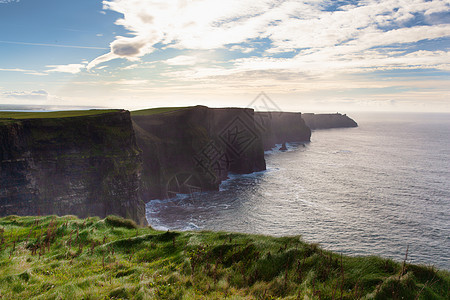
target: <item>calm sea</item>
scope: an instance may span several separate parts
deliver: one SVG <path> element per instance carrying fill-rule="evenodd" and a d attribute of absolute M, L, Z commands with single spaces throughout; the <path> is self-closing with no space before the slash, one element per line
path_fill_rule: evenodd
<path fill-rule="evenodd" d="M 368 114 L 350 114 L 359 124 L 358 128 L 322 130 L 314 131 L 310 143 L 306 145 L 288 144 L 288 152 L 272 151 L 266 152 L 267 171 L 246 175 L 233 175 L 222 184 L 220 192 L 208 192 L 192 196 L 182 195 L 175 199 L 150 201 L 147 205 L 147 218 L 150 224 L 158 229 L 189 230 L 206 229 L 265 234 L 277 236 L 288 235 L 301 235 L 305 241 L 318 243 L 324 248 L 351 255 L 380 255 L 401 261 L 409 245 L 409 262 L 433 265 L 450 270 L 450 114 Z"/>

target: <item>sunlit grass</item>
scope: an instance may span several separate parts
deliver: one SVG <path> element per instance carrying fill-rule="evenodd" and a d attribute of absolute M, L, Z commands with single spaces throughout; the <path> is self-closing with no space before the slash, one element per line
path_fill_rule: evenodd
<path fill-rule="evenodd" d="M 450 275 L 448 271 L 439 271 L 432 267 L 404 264 L 377 257 L 347 257 L 323 250 L 318 245 L 305 243 L 298 237 L 273 237 L 220 232 L 161 232 L 148 227 L 137 227 L 133 221 L 111 216 L 105 219 L 94 218 L 80 219 L 73 216 L 20 217 L 12 216 L 0 219 L 0 298 L 5 299 L 171 299 L 305 299 L 356 299 L 360 298 L 379 299 L 449 299 Z"/>

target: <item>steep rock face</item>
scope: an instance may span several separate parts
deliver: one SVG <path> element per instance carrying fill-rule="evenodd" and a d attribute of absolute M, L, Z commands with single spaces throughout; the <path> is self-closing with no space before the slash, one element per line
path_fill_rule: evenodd
<path fill-rule="evenodd" d="M 306 125 L 313 130 L 316 129 L 342 128 L 343 127 L 357 127 L 358 125 L 356 122 L 345 114 L 335 113 L 337 114 L 323 114 L 305 113 L 301 116 L 305 121 Z"/>
<path fill-rule="evenodd" d="M 262 138 L 264 149 L 267 150 L 271 149 L 277 144 L 281 144 L 287 142 L 305 142 L 310 141 L 311 131 L 305 123 L 301 113 L 279 112 L 255 112 L 255 121 Z"/>
<path fill-rule="evenodd" d="M 254 113 L 252 109 L 232 108 L 214 109 L 201 106 L 196 106 L 158 114 L 144 115 L 132 115 L 133 124 L 135 129 L 138 144 L 143 152 L 143 197 L 147 199 L 172 197 L 178 193 L 191 193 L 203 190 L 217 190 L 221 181 L 227 178 L 228 172 L 243 173 L 250 173 L 266 169 L 262 141 L 255 124 Z"/>
<path fill-rule="evenodd" d="M 104 217 L 110 213 L 133 219 L 140 224 L 146 224 L 145 215 L 145 205 L 139 197 L 141 162 L 140 152 L 137 147 L 129 113 L 125 111 L 79 117 L 12 120 L 1 119 L 0 127 L 0 215 L 19 214 L 17 215 L 73 214 L 80 217 L 95 216 Z"/>

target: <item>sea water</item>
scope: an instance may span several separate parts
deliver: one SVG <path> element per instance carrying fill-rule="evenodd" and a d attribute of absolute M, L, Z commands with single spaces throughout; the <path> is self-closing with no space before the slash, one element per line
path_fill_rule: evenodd
<path fill-rule="evenodd" d="M 318 243 L 324 248 L 348 255 L 379 255 L 401 261 L 408 247 L 408 261 L 450 269 L 450 114 L 368 114 L 350 114 L 358 123 L 360 127 L 314 131 L 309 144 L 288 144 L 288 151 L 283 152 L 276 150 L 266 152 L 267 171 L 244 175 L 231 174 L 229 179 L 223 182 L 218 192 L 208 192 L 192 195 L 181 195 L 174 199 L 150 201 L 147 205 L 147 219 L 154 228 L 177 230 L 195 230 L 202 229 L 264 234 L 276 236 L 301 235 L 304 241 Z"/>

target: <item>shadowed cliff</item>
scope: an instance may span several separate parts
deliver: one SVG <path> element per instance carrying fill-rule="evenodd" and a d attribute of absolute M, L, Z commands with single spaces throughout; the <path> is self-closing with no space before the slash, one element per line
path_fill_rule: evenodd
<path fill-rule="evenodd" d="M 111 213 L 134 219 L 141 224 L 145 224 L 145 205 L 140 199 L 138 194 L 140 181 L 141 161 L 128 111 L 110 111 L 57 112 L 53 113 L 1 113 L 0 118 L 0 215 L 38 215 L 55 214 L 59 215 L 72 214 L 82 217 L 93 216 L 105 217 Z"/>
<path fill-rule="evenodd" d="M 131 113 L 138 144 L 143 152 L 143 194 L 146 199 L 171 197 L 179 193 L 185 193 L 190 194 L 204 190 L 218 190 L 220 182 L 227 178 L 228 171 L 241 174 L 265 170 L 264 152 L 261 138 L 255 124 L 253 110 L 238 108 L 220 108 L 214 109 L 200 106 L 165 111 L 157 110 L 146 110 Z"/>
<path fill-rule="evenodd" d="M 311 132 L 310 128 L 306 125 L 301 113 L 281 112 L 255 112 L 255 120 L 263 141 L 264 150 L 270 150 L 277 144 L 281 144 L 287 142 L 310 142 Z"/>
<path fill-rule="evenodd" d="M 145 224 L 145 205 L 142 200 L 173 197 L 179 194 L 194 194 L 201 191 L 218 190 L 221 182 L 226 179 L 229 173 L 246 174 L 266 170 L 264 151 L 284 142 L 304 142 L 310 140 L 311 132 L 300 113 L 268 112 L 256 112 L 247 108 L 210 108 L 203 106 L 181 108 L 159 108 L 132 112 L 116 110 L 104 111 L 74 111 L 42 113 L 22 113 L 0 112 L 0 215 L 16 214 L 20 215 L 73 214 L 80 217 L 93 216 L 105 217 L 110 214 L 131 218 L 141 224 Z M 312 120 L 318 124 L 316 116 Z M 333 122 L 337 117 L 331 116 Z"/>

